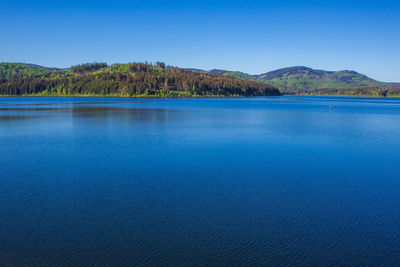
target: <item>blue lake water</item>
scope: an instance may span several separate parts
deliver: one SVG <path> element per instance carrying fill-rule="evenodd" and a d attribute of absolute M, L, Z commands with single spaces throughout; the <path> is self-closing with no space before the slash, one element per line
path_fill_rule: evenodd
<path fill-rule="evenodd" d="M 294 97 L 278 97 L 181 99 L 58 98 L 0 98 L 0 266 L 116 266 L 139 265 L 161 266 L 226 265 L 399 266 L 400 259 L 400 99 L 388 98 Z"/>

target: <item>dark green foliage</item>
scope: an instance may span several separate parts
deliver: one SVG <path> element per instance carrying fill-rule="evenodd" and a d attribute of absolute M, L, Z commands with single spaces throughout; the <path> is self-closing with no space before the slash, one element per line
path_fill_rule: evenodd
<path fill-rule="evenodd" d="M 232 77 L 215 75 L 188 70 L 175 67 L 166 67 L 164 63 L 158 62 L 155 64 L 144 63 L 124 64 L 117 64 L 107 67 L 102 63 L 86 64 L 73 67 L 70 71 L 65 71 L 62 73 L 46 73 L 39 75 L 17 75 L 10 78 L 0 80 L 0 94 L 5 95 L 109 95 L 132 96 L 206 96 L 210 95 L 235 96 L 280 95 L 279 90 L 272 86 L 265 83 L 244 80 Z"/>
<path fill-rule="evenodd" d="M 400 86 L 396 86 L 392 85 L 394 86 L 378 87 L 353 88 L 335 89 L 331 88 L 327 89 L 301 90 L 297 91 L 297 94 L 308 95 L 330 95 L 335 96 L 333 95 L 356 96 L 380 96 L 384 97 L 389 96 L 400 96 Z"/>

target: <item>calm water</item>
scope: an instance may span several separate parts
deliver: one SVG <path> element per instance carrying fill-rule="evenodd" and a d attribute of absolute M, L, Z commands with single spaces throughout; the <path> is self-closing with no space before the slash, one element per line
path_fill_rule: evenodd
<path fill-rule="evenodd" d="M 157 266 L 224 265 L 342 265 L 400 266 L 400 99 L 317 97 L 186 99 L 50 98 L 0 98 L 0 266 L 83 266 L 125 266 L 130 264 Z"/>

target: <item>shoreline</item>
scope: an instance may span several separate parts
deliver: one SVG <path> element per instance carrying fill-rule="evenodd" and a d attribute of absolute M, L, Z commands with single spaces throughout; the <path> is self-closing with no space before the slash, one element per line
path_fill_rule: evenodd
<path fill-rule="evenodd" d="M 232 96 L 226 95 L 189 95 L 175 96 L 171 96 L 141 95 L 134 96 L 114 95 L 79 95 L 73 94 L 75 95 L 0 95 L 0 97 L 17 97 L 15 98 L 22 97 L 61 97 L 59 98 L 66 97 L 84 97 L 88 98 L 92 97 L 101 98 L 150 98 L 148 99 L 155 98 L 163 98 L 167 99 L 172 98 L 233 98 L 254 97 L 279 97 L 284 95 L 274 95 L 256 96 L 252 96 L 230 95 Z"/>
<path fill-rule="evenodd" d="M 193 95 L 171 96 L 144 95 L 131 96 L 117 95 L 98 95 L 76 94 L 73 95 L 0 95 L 0 97 L 8 97 L 12 98 L 25 97 L 55 97 L 60 98 L 69 97 L 100 98 L 145 98 L 149 99 L 156 98 L 166 99 L 177 98 L 240 98 L 263 97 L 272 97 L 293 96 L 293 97 L 297 96 L 324 97 L 366 97 L 373 98 L 371 97 L 378 98 L 399 98 L 400 95 L 391 95 L 387 96 L 373 95 L 321 95 L 299 94 L 293 94 L 271 95 L 248 96 L 236 95 L 231 96 L 227 95 Z"/>
<path fill-rule="evenodd" d="M 384 98 L 391 98 L 400 97 L 400 95 L 390 95 L 386 96 L 376 95 L 344 95 L 346 94 L 340 95 L 323 95 L 325 94 L 319 95 L 301 94 L 282 94 L 285 96 L 316 96 L 335 97 L 367 97 Z"/>

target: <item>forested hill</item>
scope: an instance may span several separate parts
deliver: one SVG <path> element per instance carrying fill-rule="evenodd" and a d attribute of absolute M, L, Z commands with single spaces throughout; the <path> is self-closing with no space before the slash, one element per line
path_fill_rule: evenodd
<path fill-rule="evenodd" d="M 125 96 L 208 96 L 212 95 L 235 96 L 279 95 L 281 91 L 286 94 L 340 95 L 400 96 L 400 84 L 379 82 L 355 71 L 331 71 L 317 70 L 305 67 L 294 67 L 281 69 L 258 75 L 252 75 L 241 72 L 218 70 L 207 71 L 196 69 L 185 69 L 168 66 L 161 62 L 154 64 L 145 63 L 117 64 L 109 66 L 105 63 L 95 63 L 78 65 L 66 69 L 48 68 L 30 64 L 8 63 L 0 63 L 0 95 L 92 95 Z"/>
<path fill-rule="evenodd" d="M 400 85 L 393 83 L 386 83 L 375 80 L 354 71 L 331 71 L 317 70 L 306 67 L 291 67 L 273 71 L 258 75 L 250 75 L 245 73 L 228 71 L 214 70 L 209 72 L 226 76 L 238 77 L 239 78 L 268 83 L 278 87 L 282 92 L 292 94 L 315 94 L 320 95 L 324 94 L 333 95 L 337 94 L 348 95 L 396 95 L 400 94 Z"/>
<path fill-rule="evenodd" d="M 0 78 L 11 78 L 12 76 L 21 75 L 39 75 L 52 72 L 63 71 L 63 70 L 55 68 L 48 68 L 36 65 L 31 64 L 11 63 L 0 63 Z"/>
<path fill-rule="evenodd" d="M 0 76 L 0 95 L 57 95 L 61 96 L 68 95 L 115 96 L 160 96 L 164 97 L 187 96 L 271 96 L 280 95 L 280 91 L 275 87 L 266 83 L 241 79 L 235 77 L 218 75 L 197 71 L 168 66 L 161 62 L 154 64 L 145 63 L 117 64 L 109 66 L 105 63 L 97 63 L 77 65 L 67 69 L 54 69 L 31 65 L 12 63 L 1 63 Z"/>

